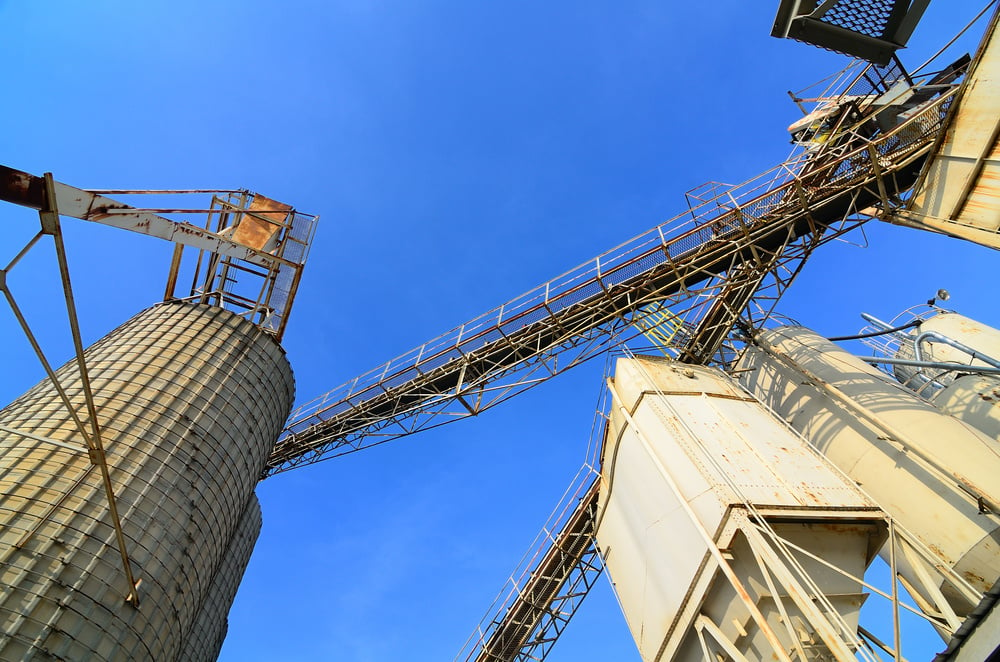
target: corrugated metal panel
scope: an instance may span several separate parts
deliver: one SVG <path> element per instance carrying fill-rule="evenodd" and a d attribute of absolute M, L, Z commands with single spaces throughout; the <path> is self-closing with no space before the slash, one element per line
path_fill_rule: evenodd
<path fill-rule="evenodd" d="M 944 140 L 929 163 L 924 183 L 914 197 L 905 219 L 1000 249 L 1000 144 L 997 139 L 1000 128 L 1000 43 L 995 30 L 997 24 L 995 17 L 978 59 L 968 79 L 967 86 Z"/>
<path fill-rule="evenodd" d="M 290 408 L 294 392 L 291 371 L 280 347 L 271 337 L 230 312 L 206 306 L 166 303 L 144 311 L 87 350 L 87 360 L 129 554 L 136 576 L 142 579 L 140 610 L 123 602 L 128 591 L 98 476 L 89 475 L 88 455 L 0 432 L 0 583 L 0 657 L 17 660 L 38 654 L 67 659 L 175 659 L 193 625 L 248 502 L 266 457 Z M 83 447 L 83 442 L 50 384 L 44 381 L 0 412 L 1 425 Z M 75 366 L 69 364 L 58 371 L 72 401 L 82 403 Z"/>
<path fill-rule="evenodd" d="M 203 601 L 191 631 L 184 635 L 184 648 L 177 660 L 188 662 L 211 662 L 217 659 L 228 629 L 228 612 L 232 605 L 238 588 L 250 560 L 251 555 L 262 526 L 262 516 L 259 501 L 254 493 L 249 502 L 218 568 L 215 572 L 213 582 Z"/>

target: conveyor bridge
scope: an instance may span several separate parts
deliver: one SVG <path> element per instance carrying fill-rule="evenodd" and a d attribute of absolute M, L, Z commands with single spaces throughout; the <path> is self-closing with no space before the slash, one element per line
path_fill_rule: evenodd
<path fill-rule="evenodd" d="M 265 468 L 264 476 L 357 450 L 482 411 L 641 333 L 634 323 L 657 301 L 695 333 L 678 335 L 684 344 L 675 348 L 681 361 L 709 362 L 750 300 L 774 301 L 815 246 L 875 215 L 887 215 L 900 205 L 900 198 L 913 184 L 945 118 L 954 90 L 941 94 L 890 132 L 867 136 L 856 127 L 845 127 L 820 149 L 798 155 L 742 185 L 716 188 L 713 194 L 672 219 L 513 300 L 358 377 L 294 411 Z"/>

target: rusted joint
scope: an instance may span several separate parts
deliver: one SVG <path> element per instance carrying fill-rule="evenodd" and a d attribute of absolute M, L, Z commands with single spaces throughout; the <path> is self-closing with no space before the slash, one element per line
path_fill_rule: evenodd
<path fill-rule="evenodd" d="M 54 186 L 55 182 L 52 173 L 48 172 L 43 174 L 44 188 L 43 190 L 44 194 L 42 200 L 43 204 L 39 212 L 42 233 L 54 236 L 59 232 L 58 213 Z"/>

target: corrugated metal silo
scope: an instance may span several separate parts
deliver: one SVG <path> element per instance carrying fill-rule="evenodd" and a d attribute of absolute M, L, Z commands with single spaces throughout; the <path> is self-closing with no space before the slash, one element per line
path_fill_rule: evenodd
<path fill-rule="evenodd" d="M 190 633 L 184 637 L 184 649 L 178 659 L 187 662 L 213 661 L 218 657 L 228 629 L 228 613 L 233 603 L 242 577 L 249 563 L 252 552 L 262 526 L 262 516 L 259 501 L 253 493 L 219 566 L 216 570 L 213 582 L 203 601 Z"/>
<path fill-rule="evenodd" d="M 229 600 L 210 601 L 213 585 L 234 544 L 242 550 L 240 526 L 265 459 L 290 409 L 294 393 L 293 375 L 282 350 L 272 337 L 236 315 L 216 307 L 168 302 L 144 311 L 87 349 L 86 357 L 112 479 L 133 572 L 142 582 L 138 609 L 124 601 L 128 591 L 100 477 L 89 461 L 81 436 L 49 381 L 42 382 L 0 412 L 0 424 L 19 433 L 0 432 L 0 632 L 0 658 L 29 658 L 174 660 L 182 654 L 209 659 L 215 652 L 185 649 L 185 639 L 198 631 L 198 618 L 210 619 L 204 609 L 228 610 Z M 57 373 L 75 406 L 85 411 L 75 364 L 67 364 Z M 81 447 L 80 453 L 20 435 L 26 433 Z M 217 648 L 213 637 L 205 637 L 206 646 Z"/>

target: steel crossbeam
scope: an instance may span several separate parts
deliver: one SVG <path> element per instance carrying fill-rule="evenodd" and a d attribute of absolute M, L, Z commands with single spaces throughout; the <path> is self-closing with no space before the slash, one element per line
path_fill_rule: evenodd
<path fill-rule="evenodd" d="M 510 302 L 358 378 L 294 412 L 264 469 L 264 476 L 361 449 L 482 411 L 641 333 L 632 323 L 646 305 L 661 301 L 680 319 L 699 330 L 679 349 L 684 360 L 704 363 L 714 354 L 739 315 L 764 281 L 783 268 L 793 276 L 814 247 L 864 220 L 864 216 L 893 203 L 911 187 L 940 128 L 953 93 L 945 94 L 890 132 L 870 140 L 850 132 L 818 154 L 803 155 L 728 191 Z M 774 282 L 780 292 L 788 282 L 777 277 Z"/>

